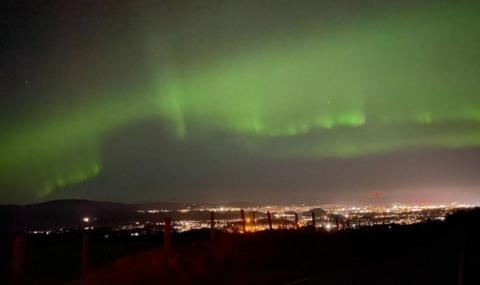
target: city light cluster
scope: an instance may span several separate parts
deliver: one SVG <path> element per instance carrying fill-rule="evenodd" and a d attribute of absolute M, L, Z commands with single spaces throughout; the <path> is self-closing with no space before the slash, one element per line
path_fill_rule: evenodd
<path fill-rule="evenodd" d="M 312 210 L 316 215 L 315 227 L 324 229 L 328 231 L 335 229 L 358 228 L 377 225 L 393 224 L 406 225 L 436 220 L 443 221 L 447 215 L 458 209 L 475 207 L 474 205 L 460 204 L 452 204 L 448 205 L 440 204 L 405 204 L 396 203 L 389 205 L 367 205 L 363 206 L 331 205 L 269 205 L 248 207 L 244 207 L 245 217 L 245 232 L 261 231 L 269 229 L 267 212 L 271 212 L 272 222 L 272 229 L 294 229 L 312 225 Z M 240 214 L 241 209 L 237 207 L 228 207 L 224 206 L 214 207 L 200 207 L 194 208 L 188 208 L 177 210 L 181 213 L 193 212 L 198 213 L 214 211 L 219 217 L 215 219 L 215 229 L 230 232 L 243 232 L 242 221 Z M 201 229 L 208 229 L 212 225 L 207 218 L 175 220 L 173 224 L 175 230 L 179 232 Z M 147 213 L 172 213 L 176 211 L 154 210 L 148 210 Z M 223 213 L 239 213 L 235 216 L 224 217 Z M 297 214 L 297 221 L 294 220 Z M 199 214 L 197 216 L 207 216 Z"/>
<path fill-rule="evenodd" d="M 174 210 L 160 209 L 137 209 L 135 221 L 110 225 L 102 224 L 102 218 L 86 215 L 79 218 L 79 226 L 75 229 L 82 230 L 92 230 L 100 228 L 110 228 L 114 231 L 131 233 L 130 236 L 135 237 L 153 232 L 159 232 L 163 231 L 165 217 L 172 217 L 173 231 L 178 232 L 206 229 L 212 229 L 212 214 L 213 216 L 213 229 L 233 233 L 249 233 L 267 230 L 289 230 L 307 227 L 328 231 L 355 229 L 378 225 L 408 225 L 430 221 L 444 221 L 447 215 L 459 209 L 466 209 L 475 207 L 474 205 L 460 204 L 408 204 L 395 203 L 388 205 L 345 205 L 335 204 L 307 205 L 303 204 L 285 205 L 261 205 L 246 207 L 242 209 L 238 207 L 218 206 L 214 207 L 210 206 L 195 205 Z M 27 231 L 32 234 L 46 234 L 67 232 L 73 229 L 64 226 L 57 229 L 35 229 Z M 242 219 L 241 210 L 244 214 Z"/>

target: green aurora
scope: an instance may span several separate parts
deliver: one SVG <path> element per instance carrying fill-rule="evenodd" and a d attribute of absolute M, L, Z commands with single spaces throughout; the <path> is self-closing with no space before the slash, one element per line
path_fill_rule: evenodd
<path fill-rule="evenodd" d="M 127 90 L 88 90 L 92 95 L 82 102 L 61 110 L 47 107 L 39 113 L 6 118 L 0 131 L 0 185 L 17 189 L 19 193 L 0 192 L 1 201 L 37 200 L 69 186 L 84 182 L 100 174 L 102 170 L 102 148 L 107 136 L 112 132 L 134 122 L 156 118 L 174 126 L 174 135 L 179 142 L 191 140 L 208 140 L 212 133 L 230 133 L 253 153 L 282 158 L 308 157 L 314 159 L 328 157 L 350 157 L 382 153 L 417 147 L 442 147 L 455 148 L 480 146 L 480 29 L 479 4 L 467 2 L 439 2 L 395 8 L 368 8 L 344 17 L 322 21 L 314 19 L 286 29 L 271 27 L 271 33 L 255 40 L 240 40 L 238 47 L 225 51 L 206 53 L 184 31 L 191 25 L 205 21 L 213 25 L 228 25 L 228 17 L 206 16 L 193 17 L 183 26 L 163 30 L 155 22 L 141 21 L 143 32 L 133 36 L 145 50 L 147 78 L 126 83 Z M 177 51 L 169 41 L 182 45 Z M 202 32 L 209 35 L 208 24 Z M 202 43 L 208 47 L 209 36 Z M 223 37 L 212 32 L 211 37 Z"/>

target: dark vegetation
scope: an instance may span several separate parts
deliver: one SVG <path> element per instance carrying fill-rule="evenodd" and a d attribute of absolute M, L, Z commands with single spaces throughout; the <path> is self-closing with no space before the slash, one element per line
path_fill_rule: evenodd
<path fill-rule="evenodd" d="M 82 275 L 82 232 L 43 236 L 33 235 L 25 236 L 24 245 L 25 258 L 21 276 L 16 282 L 20 284 L 241 284 L 480 284 L 480 209 L 461 211 L 447 217 L 445 222 L 430 222 L 409 226 L 388 225 L 334 232 L 314 232 L 310 229 L 266 232 L 243 235 L 217 232 L 212 242 L 209 231 L 195 231 L 172 235 L 172 247 L 170 251 L 163 249 L 163 234 L 158 232 L 132 238 L 128 232 L 111 232 L 100 230 L 89 233 L 88 254 L 89 270 Z M 12 236 L 2 236 L 1 285 L 11 282 Z"/>

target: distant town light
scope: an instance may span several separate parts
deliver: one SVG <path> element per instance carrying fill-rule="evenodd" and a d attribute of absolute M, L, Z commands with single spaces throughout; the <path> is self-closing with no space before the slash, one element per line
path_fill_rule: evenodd
<path fill-rule="evenodd" d="M 86 223 L 89 223 L 90 222 L 90 218 L 88 217 L 83 217 L 82 221 Z"/>

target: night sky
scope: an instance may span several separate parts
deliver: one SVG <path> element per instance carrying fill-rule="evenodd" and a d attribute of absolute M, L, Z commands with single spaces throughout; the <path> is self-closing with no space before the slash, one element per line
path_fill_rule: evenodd
<path fill-rule="evenodd" d="M 354 0 L 308 1 L 281 0 L 253 1 L 159 1 L 3 1 L 0 5 L 0 203 L 29 203 L 62 198 L 81 198 L 128 202 L 151 201 L 215 202 L 238 201 L 295 202 L 372 202 L 377 191 L 385 202 L 480 202 L 480 1 L 434 1 Z"/>

